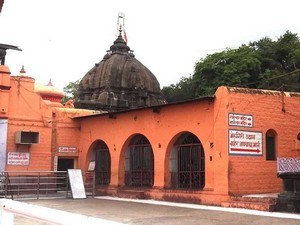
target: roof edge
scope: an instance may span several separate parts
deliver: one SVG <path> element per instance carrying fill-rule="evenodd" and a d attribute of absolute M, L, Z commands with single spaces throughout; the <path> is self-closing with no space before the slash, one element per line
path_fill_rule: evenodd
<path fill-rule="evenodd" d="M 115 115 L 128 112 L 132 112 L 142 110 L 151 109 L 154 111 L 152 112 L 157 112 L 162 108 L 175 105 L 187 104 L 193 102 L 209 101 L 210 102 L 214 101 L 215 97 L 209 96 L 206 96 L 198 98 L 182 101 L 175 102 L 159 105 L 151 106 L 147 107 L 143 107 L 131 109 L 118 111 L 114 112 L 110 112 L 99 114 L 95 114 L 83 116 L 79 116 L 73 119 L 79 119 L 83 118 L 99 116 L 103 116 L 108 115 L 108 116 Z"/>

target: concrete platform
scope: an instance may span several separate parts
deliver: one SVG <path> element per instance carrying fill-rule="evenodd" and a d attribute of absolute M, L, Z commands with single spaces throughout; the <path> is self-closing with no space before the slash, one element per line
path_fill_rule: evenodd
<path fill-rule="evenodd" d="M 265 212 L 253 210 L 208 206 L 193 204 L 188 204 L 148 200 L 126 199 L 107 197 L 95 197 L 97 198 L 77 199 L 57 199 L 35 200 L 24 200 L 23 202 L 71 212 L 118 222 L 128 224 L 139 224 L 148 225 L 157 224 L 168 225 L 191 224 L 216 225 L 223 225 L 227 224 L 234 225 L 248 224 L 263 225 L 283 225 L 300 225 L 300 214 Z M 46 223 L 35 222 L 24 218 L 16 217 L 15 225 L 41 225 Z"/>

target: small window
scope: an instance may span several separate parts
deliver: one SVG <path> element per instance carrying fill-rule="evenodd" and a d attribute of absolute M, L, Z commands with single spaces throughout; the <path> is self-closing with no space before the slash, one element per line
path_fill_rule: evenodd
<path fill-rule="evenodd" d="M 15 134 L 15 143 L 18 144 L 28 144 L 26 145 L 34 144 L 38 144 L 39 142 L 39 132 L 27 131 L 17 131 Z"/>
<path fill-rule="evenodd" d="M 276 160 L 276 149 L 277 135 L 275 131 L 273 130 L 268 130 L 266 134 L 266 160 L 271 160 L 269 161 Z"/>

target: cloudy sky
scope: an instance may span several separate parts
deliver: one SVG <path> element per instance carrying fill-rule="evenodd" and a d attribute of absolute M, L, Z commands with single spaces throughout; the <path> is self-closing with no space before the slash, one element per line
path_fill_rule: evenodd
<path fill-rule="evenodd" d="M 300 1 L 296 0 L 187 0 L 105 0 L 5 0 L 0 19 L 0 43 L 16 45 L 24 51 L 9 51 L 6 58 L 6 63 L 10 68 L 13 75 L 18 75 L 23 64 L 28 76 L 34 77 L 37 82 L 45 84 L 51 79 L 54 85 L 62 89 L 69 82 L 82 78 L 88 70 L 101 60 L 116 38 L 118 13 L 122 11 L 125 15 L 125 27 L 128 39 L 128 44 L 134 52 L 136 58 L 153 72 L 162 86 L 178 82 L 181 77 L 193 74 L 195 63 L 209 54 L 229 48 L 234 48 L 266 36 L 275 40 L 287 30 L 300 34 L 300 19 L 299 15 Z"/>

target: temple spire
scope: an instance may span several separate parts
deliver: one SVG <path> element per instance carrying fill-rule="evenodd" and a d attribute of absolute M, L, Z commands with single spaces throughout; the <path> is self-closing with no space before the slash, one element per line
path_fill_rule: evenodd
<path fill-rule="evenodd" d="M 119 12 L 118 16 L 117 25 L 118 35 L 123 37 L 127 45 L 127 37 L 125 29 L 125 14 L 121 12 Z"/>
<path fill-rule="evenodd" d="M 20 74 L 25 74 L 26 72 L 24 68 L 24 65 L 22 65 L 22 67 L 20 71 Z"/>
<path fill-rule="evenodd" d="M 45 86 L 53 86 L 51 79 L 50 77 L 48 84 Z"/>

